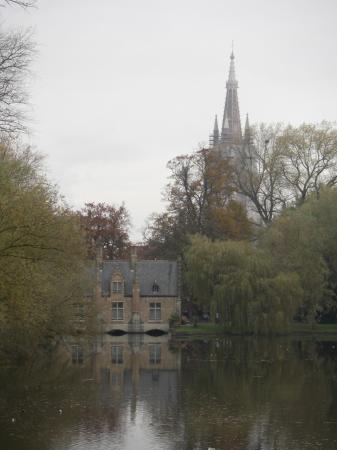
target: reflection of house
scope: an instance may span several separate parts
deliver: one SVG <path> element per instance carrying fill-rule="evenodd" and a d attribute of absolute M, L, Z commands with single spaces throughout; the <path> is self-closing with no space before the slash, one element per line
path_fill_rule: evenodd
<path fill-rule="evenodd" d="M 174 352 L 170 350 L 167 336 L 153 337 L 144 335 L 104 336 L 90 343 L 85 338 L 75 341 L 67 340 L 59 348 L 59 355 L 64 360 L 71 361 L 72 365 L 81 366 L 90 370 L 86 374 L 98 383 L 112 388 L 125 385 L 126 390 L 130 388 L 130 384 L 136 387 L 145 382 L 144 380 L 149 379 L 149 381 L 170 380 L 176 384 L 178 373 L 180 369 L 180 352 Z"/>
<path fill-rule="evenodd" d="M 65 338 L 58 346 L 57 365 L 53 366 L 53 379 L 66 381 L 72 389 L 62 390 L 66 397 L 60 405 L 57 398 L 55 404 L 63 408 L 64 414 L 59 419 L 64 420 L 67 431 L 66 440 L 80 432 L 82 438 L 77 440 L 82 448 L 89 444 L 89 448 L 157 448 L 158 432 L 165 440 L 182 431 L 181 411 L 179 407 L 180 389 L 180 361 L 181 355 L 179 347 L 172 349 L 167 335 L 155 337 L 143 334 L 126 334 L 122 336 L 111 336 L 103 334 L 89 340 L 83 335 Z M 146 441 L 136 442 L 139 435 L 135 430 L 141 425 L 147 444 L 150 440 L 154 445 L 144 447 Z M 90 447 L 90 438 L 94 436 L 96 445 Z M 56 448 L 65 448 L 64 440 Z M 79 420 L 79 426 L 74 426 L 73 420 Z"/>
<path fill-rule="evenodd" d="M 170 317 L 175 314 L 180 314 L 179 279 L 178 265 L 176 261 L 160 260 L 138 260 L 134 251 L 130 261 L 122 260 L 115 260 L 103 261 L 102 258 L 98 259 L 98 271 L 96 296 L 99 316 L 103 332 L 118 330 L 134 333 L 155 330 L 168 331 Z"/>
<path fill-rule="evenodd" d="M 160 371 L 163 377 L 167 377 L 169 373 L 176 373 L 180 368 L 180 354 L 171 352 L 169 348 L 167 336 L 157 337 L 144 336 L 137 339 L 136 336 L 125 335 L 118 337 L 109 337 L 104 339 L 104 343 L 98 350 L 95 356 L 95 363 L 96 373 L 95 378 L 98 382 L 112 385 L 121 385 L 127 380 L 131 380 L 138 385 L 143 378 L 148 374 L 153 381 L 158 381 Z"/>
<path fill-rule="evenodd" d="M 131 417 L 135 417 L 138 407 L 142 411 L 147 410 L 153 417 L 152 421 L 167 423 L 167 417 L 168 411 L 176 410 L 178 399 L 178 389 L 181 355 L 179 351 L 173 352 L 169 349 L 168 336 L 152 337 L 145 334 L 134 335 L 130 334 L 118 337 L 104 336 L 104 343 L 95 356 L 94 368 L 96 372 L 94 378 L 100 385 L 104 397 L 120 398 L 125 401 L 130 411 Z M 163 420 L 158 420 L 161 415 Z"/>

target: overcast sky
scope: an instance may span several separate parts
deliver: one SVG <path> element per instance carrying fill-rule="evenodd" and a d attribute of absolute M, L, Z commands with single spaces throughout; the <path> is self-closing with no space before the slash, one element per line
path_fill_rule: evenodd
<path fill-rule="evenodd" d="M 90 200 L 119 204 L 124 201 L 132 216 L 134 241 L 141 239 L 141 230 L 149 213 L 162 210 L 161 193 L 167 181 L 166 162 L 176 156 L 196 149 L 199 143 L 207 142 L 215 114 L 222 115 L 232 39 L 236 58 L 236 71 L 239 84 L 239 98 L 242 121 L 248 111 L 251 122 L 318 122 L 324 120 L 337 121 L 337 0 L 231 0 L 38 0 L 38 9 L 27 11 L 11 7 L 0 10 L 3 26 L 33 26 L 38 47 L 31 92 L 32 113 L 31 142 L 46 155 L 49 174 L 71 205 L 78 208 Z"/>

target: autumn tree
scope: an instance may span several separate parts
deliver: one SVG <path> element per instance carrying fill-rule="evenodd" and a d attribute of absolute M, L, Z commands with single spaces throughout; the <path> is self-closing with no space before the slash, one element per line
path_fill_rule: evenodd
<path fill-rule="evenodd" d="M 127 255 L 130 243 L 129 237 L 130 217 L 125 205 L 117 206 L 104 203 L 86 203 L 84 207 L 78 212 L 80 219 L 82 228 L 86 234 L 88 253 L 90 257 L 94 257 L 97 246 L 102 246 L 104 250 L 104 258 L 109 259 L 123 258 Z"/>
<path fill-rule="evenodd" d="M 191 154 L 176 157 L 167 164 L 170 172 L 169 181 L 164 195 L 168 205 L 164 213 L 152 215 L 145 231 L 145 241 L 154 249 L 154 253 L 172 257 L 181 254 L 183 246 L 187 243 L 187 235 L 198 233 L 211 237 L 240 239 L 248 236 L 250 232 L 250 225 L 243 207 L 239 202 L 235 201 L 233 195 L 234 189 L 231 164 L 217 152 L 206 149 L 202 149 Z"/>

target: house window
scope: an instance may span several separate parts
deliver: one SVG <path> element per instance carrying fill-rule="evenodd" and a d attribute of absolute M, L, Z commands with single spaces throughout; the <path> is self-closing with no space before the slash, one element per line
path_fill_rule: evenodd
<path fill-rule="evenodd" d="M 124 306 L 123 302 L 112 302 L 112 320 L 123 320 L 124 318 Z"/>
<path fill-rule="evenodd" d="M 122 293 L 123 291 L 123 282 L 119 281 L 112 281 L 112 293 Z"/>
<path fill-rule="evenodd" d="M 121 346 L 113 345 L 112 344 L 111 351 L 111 359 L 113 364 L 123 364 L 123 349 Z"/>
<path fill-rule="evenodd" d="M 153 365 L 156 364 L 160 364 L 161 360 L 161 348 L 160 344 L 152 344 L 150 345 L 149 346 L 149 364 Z"/>
<path fill-rule="evenodd" d="M 150 303 L 149 312 L 149 320 L 161 320 L 161 303 Z"/>
<path fill-rule="evenodd" d="M 158 293 L 159 291 L 159 286 L 155 280 L 152 286 L 152 292 L 154 293 Z"/>
<path fill-rule="evenodd" d="M 72 345 L 72 363 L 75 364 L 82 364 L 83 362 L 83 349 L 79 344 L 76 344 Z"/>

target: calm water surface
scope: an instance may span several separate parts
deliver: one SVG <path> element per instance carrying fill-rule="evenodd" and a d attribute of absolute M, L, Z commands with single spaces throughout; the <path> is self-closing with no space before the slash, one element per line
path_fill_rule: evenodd
<path fill-rule="evenodd" d="M 206 449 L 210 447 L 226 450 L 266 450 L 337 449 L 337 343 L 333 341 L 237 338 L 212 339 L 195 342 L 172 342 L 166 337 L 132 336 L 113 337 L 105 336 L 92 341 L 64 339 L 52 356 L 36 356 L 31 363 L 19 368 L 0 368 L 0 450 L 7 450 L 141 450 Z"/>

